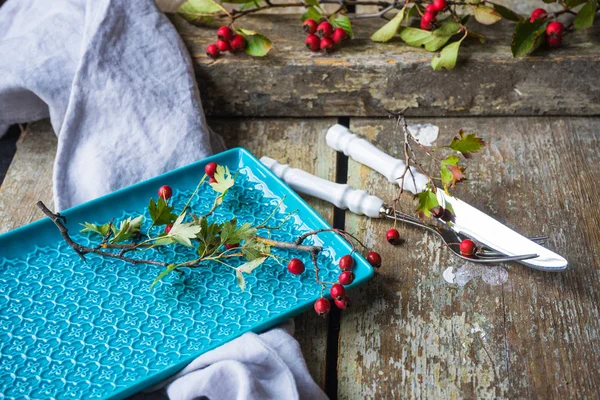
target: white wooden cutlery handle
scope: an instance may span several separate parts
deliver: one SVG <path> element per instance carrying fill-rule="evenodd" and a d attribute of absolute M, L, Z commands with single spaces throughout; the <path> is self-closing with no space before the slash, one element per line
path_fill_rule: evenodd
<path fill-rule="evenodd" d="M 379 218 L 383 201 L 376 196 L 372 196 L 361 190 L 356 190 L 345 184 L 339 184 L 317 177 L 302 170 L 293 168 L 268 157 L 263 157 L 259 160 L 295 191 L 301 193 L 316 197 L 331 203 L 341 209 L 347 209 L 356 214 L 368 216 L 374 218 Z"/>
<path fill-rule="evenodd" d="M 341 151 L 346 155 L 352 158 L 356 161 L 371 168 L 385 176 L 391 182 L 402 183 L 401 176 L 405 171 L 406 165 L 404 161 L 392 157 L 380 150 L 364 139 L 360 138 L 354 134 L 347 128 L 337 123 L 329 129 L 326 137 L 326 141 L 328 145 L 337 151 Z M 428 181 L 424 175 L 418 172 L 415 168 L 411 167 L 411 170 L 414 176 L 414 182 L 411 174 L 407 172 L 403 182 L 403 188 L 415 194 L 424 190 Z"/>

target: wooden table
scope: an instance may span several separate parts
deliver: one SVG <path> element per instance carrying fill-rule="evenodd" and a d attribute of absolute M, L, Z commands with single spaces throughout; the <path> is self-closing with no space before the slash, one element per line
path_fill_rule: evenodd
<path fill-rule="evenodd" d="M 372 281 L 351 293 L 353 308 L 323 320 L 310 313 L 296 318 L 297 335 L 312 376 L 335 399 L 414 398 L 600 398 L 600 219 L 595 202 L 600 196 L 597 179 L 600 175 L 599 111 L 600 85 L 586 79 L 597 74 L 594 67 L 600 59 L 597 44 L 580 44 L 543 57 L 516 61 L 504 54 L 469 53 L 464 69 L 476 62 L 478 74 L 487 74 L 490 81 L 510 78 L 510 86 L 484 85 L 484 77 L 449 88 L 442 80 L 459 79 L 466 71 L 430 73 L 422 51 L 400 46 L 386 48 L 385 53 L 403 65 L 389 81 L 375 81 L 372 87 L 338 72 L 351 62 L 347 69 L 358 77 L 360 62 L 351 57 L 361 49 L 343 50 L 331 59 L 287 48 L 264 62 L 242 58 L 237 68 L 245 68 L 246 79 L 256 79 L 267 66 L 280 66 L 272 76 L 263 75 L 262 89 L 246 80 L 255 92 L 238 89 L 236 96 L 232 82 L 219 86 L 216 77 L 234 64 L 230 57 L 213 62 L 198 54 L 206 31 L 176 22 L 193 54 L 201 87 L 215 89 L 202 91 L 213 129 L 224 136 L 229 146 L 244 146 L 258 156 L 267 155 L 327 179 L 345 182 L 389 200 L 397 190 L 381 176 L 326 147 L 324 138 L 327 128 L 338 121 L 394 155 L 401 154 L 401 139 L 390 120 L 382 117 L 382 106 L 411 106 L 409 122 L 430 122 L 440 126 L 440 142 L 449 139 L 461 129 L 478 132 L 490 145 L 469 164 L 470 180 L 456 189 L 456 195 L 526 235 L 548 234 L 548 246 L 569 259 L 569 269 L 562 273 L 544 273 L 516 264 L 507 265 L 508 282 L 494 287 L 477 277 L 463 287 L 447 283 L 441 275 L 446 268 L 462 266 L 433 236 L 411 228 L 400 228 L 406 244 L 393 248 L 383 239 L 390 222 L 356 216 L 314 199 L 306 200 L 335 226 L 351 232 L 383 255 L 384 264 Z M 19 140 L 17 151 L 0 190 L 0 233 L 41 218 L 35 203 L 39 199 L 51 205 L 51 174 L 57 141 L 47 120 L 31 124 Z M 429 91 L 422 98 L 418 87 L 409 85 L 407 91 L 401 75 L 410 70 L 419 70 L 439 85 L 441 92 Z M 331 68 L 327 92 L 320 85 L 312 99 L 298 74 L 321 76 L 323 64 Z M 365 71 L 381 78 L 392 73 L 384 63 L 374 64 Z M 402 93 L 403 99 L 374 101 L 391 92 Z M 295 84 L 282 81 L 283 91 L 272 85 L 285 74 Z M 505 68 L 503 79 L 486 72 L 486 61 L 493 73 Z M 411 198 L 403 200 L 404 210 L 415 206 Z M 269 90 L 274 94 L 268 100 L 256 94 Z M 446 95 L 452 92 L 463 94 L 452 101 Z M 551 85 L 550 97 L 540 98 Z M 227 113 L 241 118 L 218 118 Z M 296 68 L 287 57 L 297 57 Z M 263 98 L 264 108 L 255 106 Z M 283 114 L 302 118 L 282 118 Z"/>

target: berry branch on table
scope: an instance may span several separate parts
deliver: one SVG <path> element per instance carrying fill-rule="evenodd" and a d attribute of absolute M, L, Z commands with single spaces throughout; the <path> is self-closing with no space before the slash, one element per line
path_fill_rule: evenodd
<path fill-rule="evenodd" d="M 260 230 L 270 232 L 281 228 L 294 212 L 288 213 L 280 224 L 274 228 L 267 225 L 283 203 L 283 199 L 264 221 L 254 226 L 250 223 L 238 224 L 236 218 L 220 223 L 208 219 L 221 205 L 230 188 L 235 185 L 235 178 L 227 168 L 210 162 L 205 168 L 205 173 L 180 212 L 175 214 L 175 208 L 170 202 L 173 196 L 172 187 L 165 185 L 158 189 L 158 200 L 150 199 L 148 211 L 152 221 L 145 234 L 140 233 L 144 217 L 140 215 L 123 219 L 118 226 L 113 220 L 103 225 L 85 222 L 81 232 L 99 235 L 102 240 L 95 246 L 85 246 L 73 240 L 66 226 L 66 218 L 58 213 L 54 213 L 40 201 L 36 205 L 55 224 L 64 240 L 85 263 L 87 254 L 93 254 L 106 258 L 118 259 L 131 264 L 146 264 L 164 268 L 153 282 L 152 287 L 171 272 L 183 273 L 185 268 L 209 267 L 211 262 L 226 266 L 235 271 L 236 280 L 242 291 L 245 287 L 244 275 L 251 273 L 269 258 L 280 264 L 287 261 L 287 269 L 291 274 L 298 275 L 305 273 L 304 263 L 298 258 L 287 259 L 274 253 L 272 249 L 282 249 L 309 253 L 314 269 L 315 280 L 321 288 L 321 298 L 327 287 L 337 287 L 352 283 L 354 279 L 353 268 L 355 263 L 352 255 L 356 251 L 354 241 L 364 247 L 362 242 L 343 230 L 328 228 L 306 232 L 290 243 L 259 235 Z M 325 232 L 335 232 L 343 236 L 352 246 L 352 254 L 344 255 L 339 262 L 340 274 L 336 283 L 321 280 L 318 257 L 323 248 L 317 245 L 305 244 L 305 240 Z M 161 261 L 149 257 L 141 258 L 132 257 L 129 253 L 145 254 L 155 247 L 180 245 L 195 249 L 198 257 L 182 261 L 177 259 Z M 206 214 L 199 216 L 187 213 L 200 188 L 207 181 L 216 194 L 212 207 Z M 368 261 L 377 268 L 381 265 L 381 256 L 371 251 Z M 336 301 L 339 308 L 346 308 L 349 302 L 347 296 Z M 321 316 L 325 312 L 325 307 L 314 307 Z M 232 265 L 227 261 L 236 259 L 244 263 Z"/>

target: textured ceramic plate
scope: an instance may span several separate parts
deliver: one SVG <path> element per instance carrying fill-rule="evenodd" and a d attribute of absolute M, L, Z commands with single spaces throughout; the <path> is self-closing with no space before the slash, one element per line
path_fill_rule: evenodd
<path fill-rule="evenodd" d="M 315 281 L 313 267 L 307 254 L 273 249 L 281 257 L 303 259 L 308 269 L 300 276 L 295 276 L 271 259 L 246 278 L 246 290 L 241 291 L 230 268 L 214 264 L 186 271 L 183 275 L 171 274 L 150 291 L 150 285 L 159 272 L 156 266 L 131 265 L 121 261 L 88 255 L 88 263 L 83 263 L 63 240 L 53 223 L 47 218 L 0 236 L 0 398 L 15 399 L 85 398 L 90 399 L 124 398 L 174 374 L 199 355 L 249 331 L 262 331 L 310 308 L 320 294 L 320 287 Z M 283 204 L 275 214 L 273 224 L 281 222 L 290 211 L 297 210 L 295 216 L 271 234 L 274 239 L 291 241 L 304 232 L 327 227 L 326 222 L 270 171 L 245 149 L 234 149 L 73 208 L 63 213 L 67 218 L 70 232 L 75 240 L 84 244 L 97 239 L 78 233 L 81 221 L 103 223 L 115 216 L 125 217 L 142 213 L 147 216 L 147 202 L 162 184 L 173 186 L 176 209 L 181 209 L 202 175 L 205 164 L 213 160 L 238 173 L 236 183 L 214 215 L 215 220 L 228 220 L 235 216 L 242 222 L 262 222 L 285 196 Z M 334 281 L 339 273 L 337 262 L 341 256 L 350 252 L 350 246 L 337 234 L 327 233 L 308 241 L 325 246 L 318 259 L 324 281 Z M 192 203 L 191 211 L 199 215 L 211 208 L 215 194 L 208 185 L 204 185 Z M 144 254 L 155 259 L 185 259 L 194 255 L 180 245 L 172 249 L 153 250 Z M 373 276 L 373 268 L 357 254 L 355 287 Z"/>

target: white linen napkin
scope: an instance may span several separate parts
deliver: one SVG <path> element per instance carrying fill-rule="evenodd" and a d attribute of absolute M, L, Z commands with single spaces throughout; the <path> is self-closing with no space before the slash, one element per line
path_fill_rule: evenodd
<path fill-rule="evenodd" d="M 56 210 L 62 210 L 104 194 L 198 160 L 224 148 L 222 140 L 210 132 L 205 120 L 189 55 L 173 26 L 150 0 L 10 0 L 0 7 L 0 136 L 9 124 L 50 117 L 58 142 L 53 185 Z M 326 398 L 309 374 L 290 325 L 258 335 L 249 333 L 199 357 L 181 372 L 161 385 L 155 396 L 168 395 L 172 400 L 213 399 L 318 399 Z"/>

